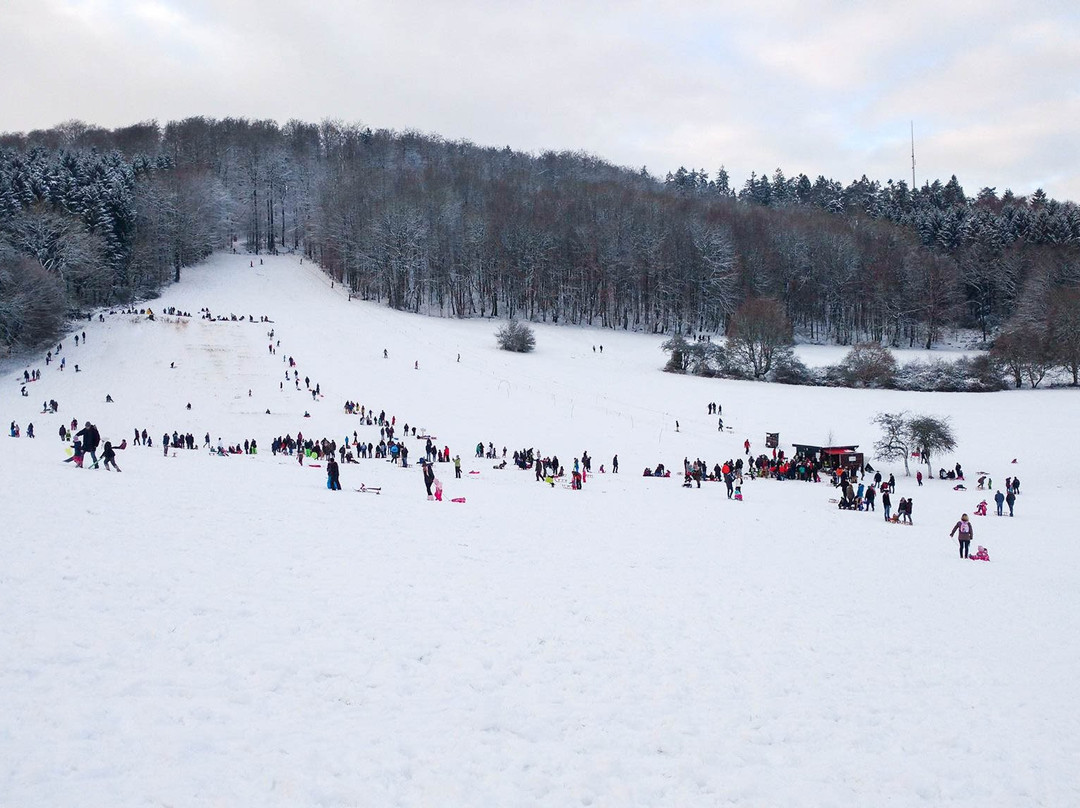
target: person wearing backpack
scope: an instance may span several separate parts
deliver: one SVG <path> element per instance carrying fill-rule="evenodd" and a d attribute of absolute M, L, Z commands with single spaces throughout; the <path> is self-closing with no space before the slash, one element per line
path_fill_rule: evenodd
<path fill-rule="evenodd" d="M 952 536 L 958 534 L 959 546 L 959 553 L 961 558 L 968 558 L 969 545 L 973 537 L 973 526 L 969 520 L 968 516 L 965 512 L 961 518 L 954 526 L 949 535 Z"/>

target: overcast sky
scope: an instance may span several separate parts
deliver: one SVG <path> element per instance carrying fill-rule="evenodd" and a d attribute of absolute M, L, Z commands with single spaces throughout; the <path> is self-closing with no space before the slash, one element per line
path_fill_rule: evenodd
<path fill-rule="evenodd" d="M 162 123 L 190 116 L 356 121 L 375 128 L 408 129 L 527 151 L 578 149 L 661 176 L 683 165 L 713 173 L 723 163 L 739 186 L 751 172 L 823 175 L 846 183 L 864 174 L 873 180 L 911 179 L 910 126 L 914 122 L 917 183 L 956 174 L 970 197 L 985 185 L 1026 195 L 1039 186 L 1058 199 L 1080 200 L 1080 2 L 925 0 L 886 3 L 836 0 L 748 0 L 744 2 L 563 2 L 371 0 L 0 0 L 0 131 L 24 131 L 74 119 L 111 128 L 153 118 Z"/>

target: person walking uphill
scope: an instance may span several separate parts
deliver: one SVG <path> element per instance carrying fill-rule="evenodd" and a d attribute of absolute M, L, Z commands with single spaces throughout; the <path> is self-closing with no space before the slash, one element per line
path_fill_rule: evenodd
<path fill-rule="evenodd" d="M 959 553 L 961 558 L 968 558 L 969 545 L 973 537 L 973 525 L 970 523 L 968 515 L 964 513 L 961 518 L 954 526 L 950 533 L 950 537 L 958 533 L 959 547 Z"/>

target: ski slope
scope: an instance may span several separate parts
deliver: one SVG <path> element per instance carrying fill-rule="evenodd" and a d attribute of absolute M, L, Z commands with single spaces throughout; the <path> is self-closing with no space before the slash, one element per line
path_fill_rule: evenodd
<path fill-rule="evenodd" d="M 0 550 L 0 806 L 762 805 L 1065 806 L 1080 804 L 1080 618 L 1073 520 L 1078 483 L 1066 464 L 1080 453 L 1076 390 L 1045 390 L 976 395 L 816 389 L 681 377 L 662 373 L 662 337 L 536 324 L 537 351 L 519 356 L 495 348 L 496 322 L 425 319 L 355 300 L 299 258 L 218 255 L 150 303 L 156 318 L 117 313 L 79 325 L 63 341 L 64 371 L 36 356 L 5 362 L 0 398 L 3 423 L 34 424 L 37 438 L 0 439 L 0 484 L 5 518 Z M 643 467 L 741 456 L 747 437 L 760 453 L 767 430 L 790 443 L 855 442 L 872 455 L 874 413 L 906 409 L 950 418 L 960 447 L 933 465 L 964 464 L 969 491 L 932 479 L 919 489 L 899 464 L 876 464 L 914 499 L 914 527 L 887 525 L 879 513 L 838 512 L 830 485 L 756 480 L 744 484 L 744 502 L 727 501 L 722 483 L 685 490 L 678 479 L 642 478 Z M 463 459 L 463 479 L 439 464 L 446 499 L 428 502 L 419 470 L 372 459 L 341 467 L 342 492 L 327 491 L 324 471 L 269 452 L 275 435 L 380 438 L 341 406 L 349 398 L 432 435 Z M 947 532 L 989 492 L 974 491 L 978 471 L 1023 478 L 1015 518 L 975 517 L 975 544 L 989 547 L 991 563 L 960 560 Z M 490 441 L 500 450 L 533 447 L 568 467 L 587 449 L 594 468 L 582 491 L 536 483 L 533 474 L 472 456 Z M 96 422 L 104 439 L 130 442 L 117 456 L 122 474 L 69 465 L 57 428 L 73 419 Z M 161 433 L 175 430 L 234 444 L 256 438 L 259 454 L 217 457 L 203 450 L 161 453 Z M 42 377 L 19 396 L 23 368 L 40 368 Z M 720 433 L 707 403 L 719 402 L 729 432 Z M 129 445 L 136 427 L 152 435 L 153 448 Z M 290 355 L 296 360 L 301 389 L 284 377 Z M 202 307 L 244 322 L 199 320 Z M 409 440 L 413 462 L 423 456 L 423 440 Z M 40 413 L 48 398 L 60 402 L 58 415 Z M 160 316 L 171 305 L 193 317 Z"/>

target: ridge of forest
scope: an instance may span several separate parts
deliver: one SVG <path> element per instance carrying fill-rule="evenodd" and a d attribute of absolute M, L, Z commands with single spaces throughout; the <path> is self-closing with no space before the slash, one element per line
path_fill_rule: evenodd
<path fill-rule="evenodd" d="M 303 253 L 359 296 L 399 309 L 441 316 L 514 318 L 676 334 L 723 333 L 740 304 L 759 297 L 777 300 L 795 331 L 809 340 L 931 347 L 946 327 L 978 328 L 985 340 L 1004 329 L 1023 329 L 1028 339 L 1049 339 L 1061 300 L 1074 301 L 1080 280 L 1080 212 L 1074 202 L 1050 199 L 1040 189 L 1025 197 L 987 187 L 968 197 L 955 176 L 913 189 L 902 180 L 859 179 L 845 185 L 834 179 L 752 174 L 740 190 L 731 187 L 728 172 L 680 169 L 662 179 L 579 152 L 530 154 L 406 131 L 373 130 L 354 123 L 192 118 L 160 126 L 154 121 L 111 130 L 72 121 L 48 130 L 0 134 L 0 348 L 29 347 L 54 338 L 70 315 L 86 308 L 147 298 L 216 249 Z"/>

